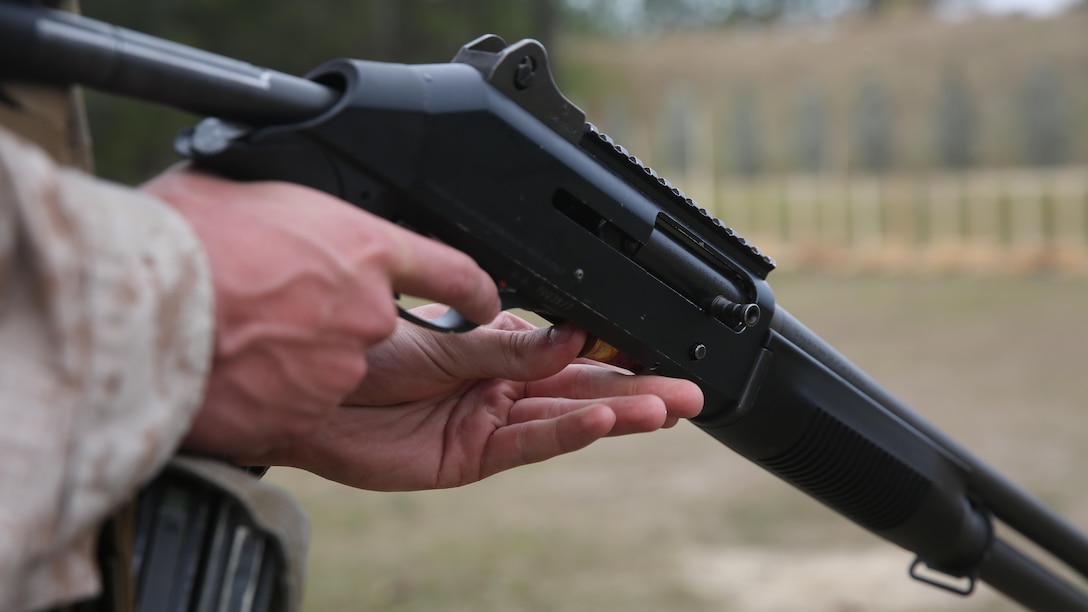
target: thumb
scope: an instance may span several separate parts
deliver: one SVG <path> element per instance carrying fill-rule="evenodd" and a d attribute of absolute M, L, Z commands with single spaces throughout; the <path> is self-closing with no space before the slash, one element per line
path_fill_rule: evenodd
<path fill-rule="evenodd" d="M 586 340 L 586 333 L 572 324 L 564 323 L 552 327 L 527 330 L 515 330 L 496 328 L 481 328 L 463 336 L 462 340 L 470 345 L 462 347 L 461 357 L 452 368 L 458 376 L 467 379 L 496 378 L 520 381 L 538 380 L 556 374 L 573 361 L 581 351 Z"/>

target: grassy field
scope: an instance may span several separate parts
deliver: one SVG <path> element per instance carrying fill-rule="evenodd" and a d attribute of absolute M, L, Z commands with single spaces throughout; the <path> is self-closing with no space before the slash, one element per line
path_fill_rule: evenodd
<path fill-rule="evenodd" d="M 905 575 L 912 556 L 867 534 L 742 459 L 686 423 L 673 430 L 643 437 L 607 440 L 577 454 L 508 473 L 460 490 L 402 494 L 355 492 L 288 469 L 274 470 L 270 478 L 295 492 L 310 512 L 314 535 L 306 610 L 475 611 L 828 611 L 996 611 L 1016 609 L 985 588 L 967 601 L 913 582 Z M 932 280 L 788 275 L 773 279 L 779 302 L 941 428 L 1088 531 L 1088 492 L 1082 471 L 1088 457 L 1088 375 L 1088 283 L 1043 278 L 1014 280 L 947 278 Z"/>

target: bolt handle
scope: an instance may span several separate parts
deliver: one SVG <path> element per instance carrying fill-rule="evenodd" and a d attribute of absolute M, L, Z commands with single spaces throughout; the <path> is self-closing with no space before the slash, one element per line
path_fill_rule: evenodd
<path fill-rule="evenodd" d="M 748 328 L 756 326 L 759 322 L 761 317 L 761 310 L 757 303 L 735 303 L 722 296 L 717 296 L 711 301 L 709 309 L 710 314 L 727 325 Z"/>

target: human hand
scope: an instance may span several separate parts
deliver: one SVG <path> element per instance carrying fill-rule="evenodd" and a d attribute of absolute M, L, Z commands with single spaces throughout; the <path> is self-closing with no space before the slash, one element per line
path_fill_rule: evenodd
<path fill-rule="evenodd" d="M 461 486 L 505 470 L 577 450 L 603 437 L 653 431 L 699 414 L 703 394 L 689 381 L 652 376 L 636 376 L 576 359 L 586 335 L 569 324 L 541 330 L 509 313 L 503 313 L 489 325 L 464 334 L 438 334 L 401 321 L 391 339 L 372 347 L 368 354 L 370 374 L 326 423 L 314 432 L 264 454 L 243 458 L 244 463 L 296 466 L 353 487 L 377 490 L 415 490 Z M 424 316 L 434 316 L 432 306 L 421 309 Z"/>
<path fill-rule="evenodd" d="M 319 427 L 367 373 L 366 349 L 394 331 L 397 317 L 393 296 L 397 291 L 449 304 L 473 322 L 487 323 L 499 312 L 500 304 L 493 282 L 467 255 L 417 235 L 323 193 L 287 182 L 237 183 L 179 167 L 165 173 L 142 188 L 170 204 L 185 217 L 204 246 L 214 285 L 216 325 L 213 362 L 203 404 L 183 445 L 189 450 L 226 456 L 260 453 Z"/>

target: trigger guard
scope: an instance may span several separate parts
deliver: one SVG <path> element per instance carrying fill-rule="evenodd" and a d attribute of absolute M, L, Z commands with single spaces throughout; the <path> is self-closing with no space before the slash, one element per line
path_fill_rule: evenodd
<path fill-rule="evenodd" d="M 445 333 L 463 333 L 475 329 L 478 325 L 464 318 L 459 312 L 452 308 L 436 319 L 428 320 L 417 316 L 397 305 L 399 316 L 406 321 L 430 330 Z M 528 310 L 535 311 L 535 303 L 525 298 L 521 293 L 510 290 L 504 291 L 500 290 L 501 308 L 507 310 L 514 308 L 522 308 Z"/>
<path fill-rule="evenodd" d="M 461 314 L 452 308 L 448 309 L 444 314 L 435 319 L 429 320 L 419 317 L 409 312 L 402 307 L 398 305 L 398 313 L 401 318 L 409 322 L 433 331 L 445 333 L 462 333 L 470 331 L 479 326 L 477 324 L 464 318 Z"/>

